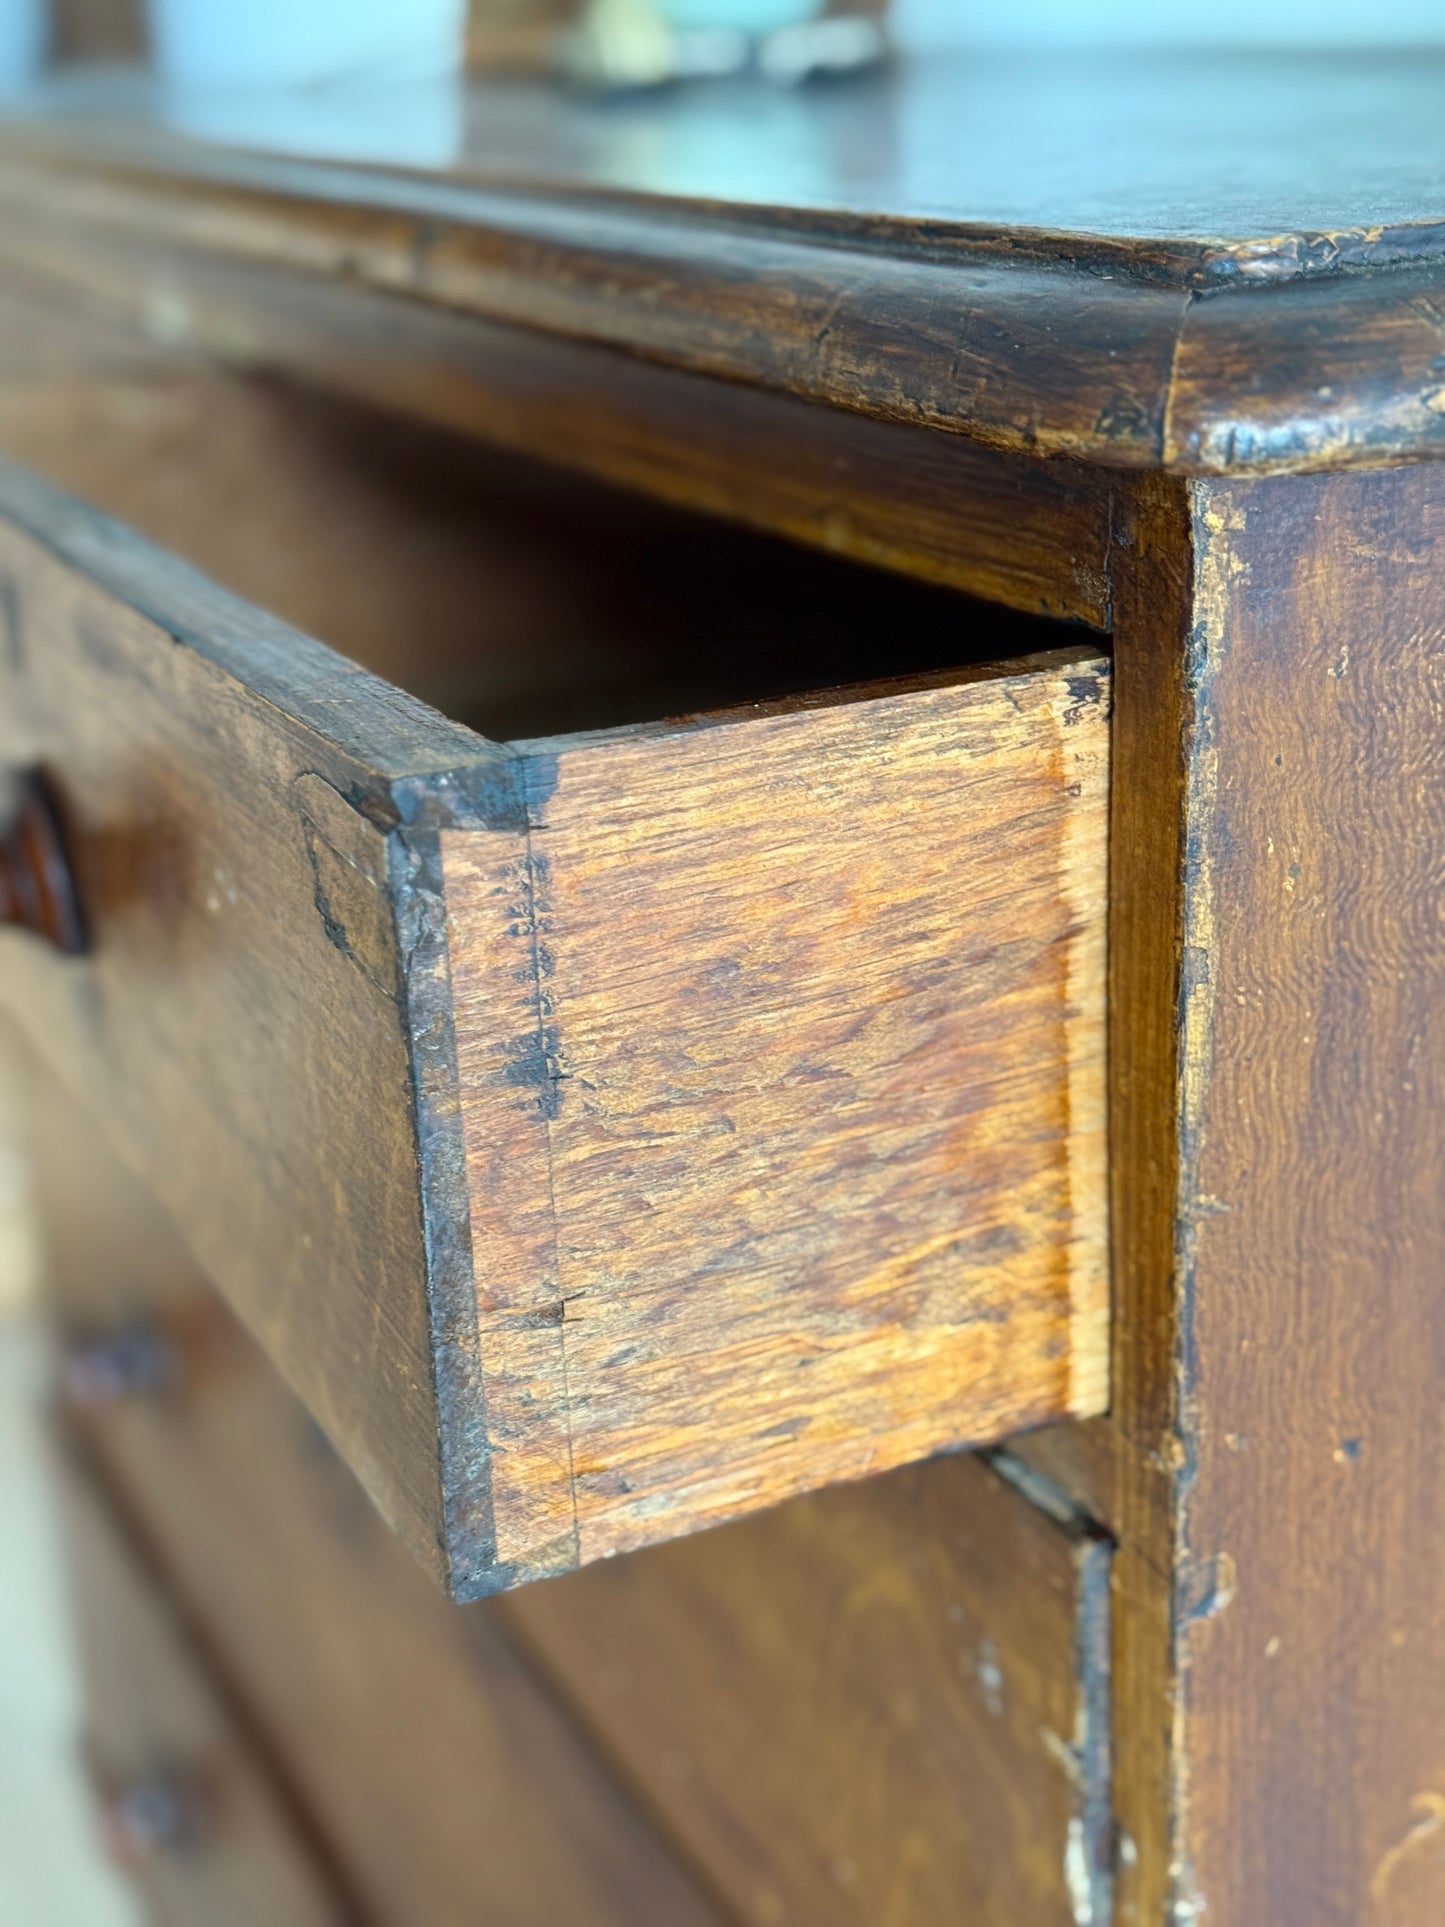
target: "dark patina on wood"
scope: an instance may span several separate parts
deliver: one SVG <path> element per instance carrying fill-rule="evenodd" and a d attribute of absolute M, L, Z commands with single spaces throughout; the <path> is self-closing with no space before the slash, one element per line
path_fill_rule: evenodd
<path fill-rule="evenodd" d="M 5 134 L 0 196 L 7 217 L 0 258 L 182 341 L 236 356 L 324 361 L 306 291 L 334 287 L 390 296 L 393 352 L 424 368 L 428 313 L 510 327 L 893 422 L 944 429 L 1001 451 L 1192 474 L 1294 472 L 1445 452 L 1440 366 L 1445 222 L 1434 199 L 1430 61 L 1385 63 L 1389 83 L 1410 107 L 1383 124 L 1370 73 L 1322 61 L 1288 122 L 1258 63 L 1100 63 L 1089 95 L 1071 66 L 908 68 L 837 103 L 732 100 L 702 160 L 687 145 L 687 110 L 664 100 L 601 112 L 541 91 L 478 93 L 470 144 L 452 164 L 412 170 L 275 152 L 180 137 L 135 101 L 67 117 L 63 108 Z M 731 165 L 758 117 L 780 120 L 789 140 L 850 157 L 808 173 Z M 1115 140 L 1101 146 L 1081 122 L 1071 181 L 1033 152 L 1021 129 L 1092 112 L 1116 95 Z M 1229 129 L 1255 143 L 1257 166 L 1244 197 Z M 226 306 L 208 284 L 219 266 L 251 278 Z M 395 371 L 356 358 L 350 378 L 396 387 Z M 1352 152 L 1381 190 L 1364 204 L 1343 157 Z M 1186 125 L 1200 149 L 1182 175 L 1176 130 Z"/>
<path fill-rule="evenodd" d="M 146 128 L 31 127 L 6 138 L 4 264 L 44 300 L 181 350 L 269 364 L 716 512 L 1114 631 L 1116 699 L 1109 868 L 1113 1416 L 1011 1443 L 1110 1541 L 1116 1920 L 1434 1927 L 1445 1889 L 1440 1638 L 1438 1068 L 1439 469 L 1445 446 L 1445 319 L 1437 59 L 1375 60 L 1031 67 L 1010 93 L 996 72 L 912 75 L 830 101 L 738 99 L 740 120 L 771 111 L 847 167 L 755 175 L 752 200 L 703 164 L 681 175 L 689 114 L 677 99 L 619 108 L 615 147 L 578 103 L 554 104 L 508 165 L 517 124 L 494 97 L 496 147 L 432 174 L 212 149 Z M 743 1883 L 730 1824 L 752 1791 L 724 1772 L 701 1790 L 664 1788 L 671 1822 Z M 633 1573 L 702 1564 L 727 1534 L 581 1575 L 577 1591 L 624 1592 Z M 692 1602 L 729 1584 L 711 1573 L 659 1610 L 647 1657 L 685 1641 Z M 550 1663 L 564 1680 L 593 1632 L 558 1609 Z M 930 139 L 879 139 L 928 99 L 950 124 Z M 616 1718 L 583 1660 L 574 1694 L 599 1733 Z M 439 1134 L 459 1198 L 457 1134 L 437 1101 Z M 816 1504 L 841 1513 L 869 1498 L 842 1492 Z M 1019 110 L 990 125 L 990 88 Z M 781 1533 L 780 1512 L 739 1532 Z"/>
<path fill-rule="evenodd" d="M 828 1922 L 865 1927 L 883 1919 L 920 1927 L 954 1917 L 982 1927 L 1109 1920 L 1114 1842 L 1110 1794 L 1109 1541 L 1034 1479 L 1021 1491 L 1012 1463 L 950 1458 L 858 1486 L 815 1495 L 744 1523 L 510 1595 L 500 1615 L 741 1919 Z"/>
<path fill-rule="evenodd" d="M 463 1597 L 713 1522 L 796 1493 L 1105 1403 L 1102 1018 L 1108 667 L 1088 649 L 686 720 L 512 746 L 492 745 L 232 598 L 106 520 L 12 471 L 0 486 L 0 556 L 16 613 L 4 753 L 63 767 L 95 956 L 65 968 L 13 938 L 6 993 L 64 1074 L 98 1108 L 217 1279 L 414 1549 Z"/>

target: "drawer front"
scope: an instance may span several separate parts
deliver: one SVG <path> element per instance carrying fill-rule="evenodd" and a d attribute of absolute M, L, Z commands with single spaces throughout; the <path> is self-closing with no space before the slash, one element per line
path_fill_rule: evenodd
<path fill-rule="evenodd" d="M 0 480 L 3 758 L 11 768 L 42 767 L 59 800 L 91 953 L 63 959 L 21 932 L 2 938 L 0 984 L 74 1087 L 85 1092 L 219 1284 L 409 1543 L 462 1596 L 486 1592 L 1057 1415 L 1098 1411 L 1107 1395 L 1102 1063 L 1107 667 L 1086 651 L 597 736 L 494 746 L 215 589 L 160 552 L 22 476 Z"/>
<path fill-rule="evenodd" d="M 747 1521 L 458 1610 L 428 1586 L 218 1298 L 189 1276 L 165 1229 L 117 1185 L 55 1225 L 51 1288 L 71 1337 L 68 1383 L 87 1439 L 150 1537 L 377 1919 L 663 1922 L 691 1927 L 713 1917 L 593 1760 L 607 1759 L 734 1919 L 806 1927 L 1015 1926 L 1109 1918 L 1109 1544 L 1062 1512 L 1045 1509 L 985 1462 L 963 1455 L 802 1499 Z M 590 1759 L 556 1711 L 560 1702 L 594 1740 Z M 106 1170 L 71 1126 L 65 1136 L 93 1172 Z"/>
<path fill-rule="evenodd" d="M 36 1103 L 90 1179 L 83 1209 L 51 1160 L 42 1166 L 51 1299 L 67 1338 L 66 1401 L 75 1428 L 147 1542 L 289 1783 L 368 1923 L 462 1927 L 496 1919 L 523 1927 L 719 1927 L 715 1911 L 490 1617 L 491 1605 L 456 1607 L 444 1598 L 380 1520 L 358 1484 L 217 1296 L 197 1278 L 170 1230 L 43 1085 Z M 110 1610 L 106 1588 L 87 1582 L 86 1610 L 104 1619 Z M 246 1924 L 292 1920 L 276 1910 L 252 1914 Z"/>
<path fill-rule="evenodd" d="M 256 1927 L 257 1922 L 285 1922 L 287 1927 L 339 1927 L 355 1913 L 341 1901 L 296 1827 L 287 1804 L 241 1734 L 227 1702 L 177 1621 L 172 1607 L 92 1481 L 73 1460 L 64 1465 L 65 1515 L 85 1679 L 85 1751 L 112 1855 L 142 1887 L 151 1919 L 180 1926 L 205 1920 L 207 1927 Z"/>
<path fill-rule="evenodd" d="M 1065 1515 L 1051 1516 L 984 1461 L 965 1455 L 809 1497 L 717 1532 L 595 1567 L 497 1602 L 509 1626 L 741 1920 L 767 1927 L 932 1927 L 944 1921 L 980 1927 L 1068 1927 L 1110 1919 L 1108 1544 Z"/>

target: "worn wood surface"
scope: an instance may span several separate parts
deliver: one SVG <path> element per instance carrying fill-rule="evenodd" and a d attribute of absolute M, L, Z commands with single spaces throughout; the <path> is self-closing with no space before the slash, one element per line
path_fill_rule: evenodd
<path fill-rule="evenodd" d="M 1119 1547 L 1114 1576 L 1115 1805 L 1121 1831 L 1116 1914 L 1133 1927 L 1168 1918 L 1176 1883 L 1173 1617 L 1174 1490 L 1180 1471 L 1177 1356 L 1178 1302 L 1173 1280 L 1180 1147 L 1177 1127 L 1178 1025 L 1184 906 L 1180 887 L 1186 852 L 1185 770 L 1192 737 L 1186 690 L 1189 640 L 1194 615 L 1193 552 L 1187 495 L 1173 484 L 1157 480 L 1142 490 L 1121 528 L 1120 564 L 1115 574 L 1117 673 L 1128 698 L 1115 719 L 1116 774 L 1111 811 L 1109 1015 L 1113 1394 L 1109 1423 L 1020 1441 L 1020 1450 L 1066 1484 L 1090 1515 L 1109 1524 Z"/>
<path fill-rule="evenodd" d="M 1414 1926 L 1445 1914 L 1445 1499 L 1439 1389 L 1445 1368 L 1445 1220 L 1438 1183 L 1445 1143 L 1445 950 L 1440 923 L 1445 704 L 1445 486 L 1432 470 L 1199 491 L 1195 501 L 1195 636 L 1189 667 L 1194 706 L 1181 1041 L 1179 1347 L 1187 1476 L 1177 1493 L 1180 1548 L 1175 1605 L 1183 1860 L 1188 1886 L 1222 1919 Z"/>
<path fill-rule="evenodd" d="M 625 1774 L 718 1887 L 738 1921 L 836 1927 L 932 1927 L 945 1920 L 1004 1927 L 1108 1919 L 1108 1543 L 1070 1519 L 1052 1519 L 981 1461 L 958 1457 L 800 1501 L 745 1523 L 510 1595 L 503 1615 Z"/>
<path fill-rule="evenodd" d="M 126 351 L 184 367 L 206 353 L 240 365 L 283 369 L 322 389 L 336 390 L 816 546 L 1041 612 L 1107 627 L 1108 477 L 1064 460 L 1044 464 L 922 428 L 809 405 L 796 397 L 725 383 L 557 336 L 499 324 L 334 278 L 173 249 L 163 227 L 148 244 L 118 240 L 103 220 L 78 252 L 52 210 L 44 224 L 17 215 L 0 230 L 7 295 L 26 295 L 26 341 L 51 340 L 83 321 L 114 355 Z"/>
<path fill-rule="evenodd" d="M 909 58 L 838 88 L 782 89 L 758 79 L 601 98 L 545 86 L 473 87 L 462 127 L 435 101 L 430 155 L 415 110 L 408 126 L 411 165 L 439 194 L 473 186 L 574 191 L 724 210 L 793 229 L 806 223 L 934 249 L 966 243 L 1035 259 L 1076 259 L 1205 288 L 1324 274 L 1440 254 L 1445 243 L 1438 94 L 1445 58 L 1440 48 L 1135 53 L 1121 47 L 1004 53 L 977 46 Z M 317 156 L 335 129 L 335 160 L 405 168 L 384 88 L 336 86 L 337 113 L 288 126 L 273 95 L 222 104 L 157 96 L 138 76 L 94 75 L 22 103 L 66 133 L 98 120 L 106 137 L 141 149 L 147 129 L 180 148 L 179 126 L 214 144 Z M 226 167 L 197 153 L 191 165 Z M 503 10 L 517 0 L 474 0 Z"/>
<path fill-rule="evenodd" d="M 185 1927 L 202 1920 L 214 1927 L 254 1927 L 258 1921 L 286 1922 L 288 1927 L 340 1927 L 355 1916 L 253 1747 L 228 1698 L 212 1676 L 151 1569 L 75 1456 L 57 1454 L 75 1620 L 84 1680 L 84 1753 L 98 1812 L 114 1857 L 136 1884 L 148 1918 L 162 1927 Z M 166 1839 L 163 1825 L 169 1811 L 181 1833 Z M 148 1838 L 146 1819 L 160 1832 Z"/>
<path fill-rule="evenodd" d="M 282 1757 L 312 1820 L 361 1897 L 369 1921 L 461 1927 L 493 1917 L 532 1926 L 627 1927 L 651 1919 L 703 1927 L 715 1912 L 490 1625 L 451 1606 L 431 1588 L 257 1354 L 233 1327 L 198 1329 L 192 1319 L 185 1328 L 204 1378 L 170 1401 L 136 1401 L 93 1423 L 101 1454 L 268 1741 Z"/>
<path fill-rule="evenodd" d="M 1014 657 L 1057 646 L 1054 625 L 743 530 L 718 517 L 688 514 L 391 412 L 282 382 L 190 367 L 131 366 L 125 345 L 73 326 L 56 341 L 47 309 L 0 299 L 0 450 L 178 554 L 228 588 L 492 738 L 608 726 L 826 686 Z M 988 547 L 1030 519 L 1017 492 L 1001 485 L 987 518 L 946 463 L 938 487 Z M 1063 518 L 1035 531 L 1040 545 L 1064 547 L 1087 539 Z M 1103 620 L 1102 521 L 1090 607 Z M 42 358 L 21 358 L 25 341 L 43 350 Z"/>
<path fill-rule="evenodd" d="M 12 938 L 6 992 L 71 1083 L 95 1104 L 222 1286 L 407 1539 L 464 1596 L 1052 1415 L 1099 1410 L 1106 1399 L 1101 1045 L 1107 675 L 1090 651 L 689 722 L 499 748 L 411 702 L 98 518 L 14 473 L 1 490 L 11 659 L 5 754 L 55 771 L 95 954 L 65 969 Z"/>
<path fill-rule="evenodd" d="M 1119 1919 L 1144 1923 L 1164 1917 L 1416 1927 L 1439 1917 L 1445 1888 L 1439 1485 L 1440 1304 L 1438 934 L 1432 927 L 1442 688 L 1439 571 L 1445 510 L 1433 469 L 1148 492 L 1129 530 L 1119 577 L 1111 963 L 1115 1252 L 1114 1419 L 1040 1434 L 1019 1449 L 1115 1531 L 1116 1804 L 1131 1847 L 1120 1868 Z"/>
<path fill-rule="evenodd" d="M 1204 106 L 1198 68 L 1160 66 L 1151 98 L 1126 62 L 1096 72 L 1093 92 L 1076 71 L 1026 63 L 995 77 L 985 106 L 979 63 L 922 62 L 847 89 L 674 98 L 600 107 L 536 89 L 480 91 L 461 150 L 444 140 L 432 167 L 397 165 L 387 150 L 384 103 L 360 121 L 376 131 L 370 165 L 287 152 L 285 133 L 235 114 L 207 129 L 205 103 L 189 109 L 193 140 L 166 127 L 142 94 L 11 123 L 0 173 L 4 261 L 48 260 L 78 291 L 121 278 L 162 335 L 193 331 L 212 352 L 273 355 L 289 324 L 258 282 L 250 321 L 226 325 L 192 304 L 192 275 L 219 261 L 329 287 L 404 295 L 397 320 L 431 306 L 893 421 L 945 429 L 999 450 L 1190 473 L 1293 471 L 1443 452 L 1439 359 L 1445 225 L 1438 187 L 1441 153 L 1429 61 L 1366 75 L 1306 62 L 1287 73 L 1261 59 L 1225 65 Z M 1109 143 L 1061 133 L 1077 114 L 1098 116 L 1121 83 L 1127 99 Z M 759 130 L 777 120 L 783 145 L 769 146 Z M 1354 151 L 1370 184 L 1339 164 Z"/>
<path fill-rule="evenodd" d="M 117 529 L 10 470 L 5 478 L 0 563 L 5 585 L 3 754 L 13 766 L 49 765 L 62 797 L 94 955 L 58 965 L 17 932 L 5 941 L 5 997 L 60 1071 L 107 1119 L 113 1133 L 419 1556 L 446 1570 L 409 1043 L 397 1013 L 401 990 L 387 869 L 389 784 L 404 773 L 471 762 L 480 741 L 220 591 Z"/>
<path fill-rule="evenodd" d="M 91 166 L 45 132 L 0 130 L 0 195 L 7 259 L 47 267 L 82 287 L 128 275 L 148 300 L 152 326 L 186 325 L 189 256 L 409 297 L 402 308 L 431 304 L 484 321 L 564 336 L 697 373 L 845 407 L 883 420 L 958 431 L 997 449 L 1148 463 L 1159 449 L 1171 357 L 1190 297 L 1186 289 L 986 256 L 965 266 L 930 249 L 886 250 L 851 234 L 798 233 L 772 220 L 758 226 L 661 205 L 476 186 L 435 192 L 422 176 L 388 177 L 259 155 L 246 161 L 200 146 L 112 167 L 102 148 Z M 242 332 L 228 346 L 244 358 L 250 345 Z"/>
<path fill-rule="evenodd" d="M 1067 1490 L 1083 1512 L 1108 1526 L 1117 1546 L 1113 1572 L 1114 1799 L 1121 1832 L 1115 1907 L 1119 1921 L 1138 1927 L 1170 1918 L 1175 1852 L 1172 1607 L 1175 1542 L 1174 1490 L 1181 1469 L 1176 1358 L 1179 1308 L 1174 1276 L 1179 1144 L 1176 1123 L 1179 988 L 1186 837 L 1185 785 L 1190 733 L 1186 662 L 1194 613 L 1193 545 L 1187 492 L 1172 480 L 1146 482 L 1120 518 L 1115 571 L 1115 702 L 1112 726 L 1108 1002 L 1112 1295 L 1110 1416 L 1105 1420 L 1042 1429 L 1012 1442 L 1015 1454 Z"/>
<path fill-rule="evenodd" d="M 452 1608 L 394 1539 L 302 1409 L 202 1279 L 173 1230 L 78 1109 L 37 1069 L 28 1108 L 45 1233 L 47 1294 L 65 1342 L 71 1418 L 266 1747 L 281 1761 L 305 1820 L 344 1874 L 367 1922 L 465 1927 L 496 1918 L 527 1927 L 634 1927 L 642 1920 L 697 1927 L 716 1920 L 712 1908 L 481 1610 Z M 144 1332 L 168 1348 L 169 1368 L 149 1383 L 125 1389 L 96 1371 L 97 1350 L 118 1335 Z M 104 1582 L 90 1587 L 89 1606 L 103 1620 L 111 1593 Z"/>
<path fill-rule="evenodd" d="M 18 136 L 9 149 L 5 260 L 97 312 L 148 316 L 153 340 L 313 371 L 331 355 L 342 385 L 554 455 L 574 436 L 583 466 L 818 539 L 829 531 L 824 441 L 782 427 L 806 416 L 896 436 L 901 476 L 918 448 L 978 447 L 991 465 L 1053 454 L 1157 473 L 1118 480 L 1100 596 L 1072 581 L 1073 608 L 1115 628 L 1119 694 L 1111 857 L 1111 1137 L 1115 1250 L 1114 1417 L 1017 1443 L 1112 1534 L 1120 1920 L 1433 1922 L 1440 1910 L 1437 1472 L 1430 1388 L 1438 1382 L 1431 904 L 1439 539 L 1428 470 L 1207 490 L 1157 478 L 1375 464 L 1440 454 L 1441 257 L 1434 68 L 1361 65 L 1390 106 L 1377 166 L 1359 164 L 1370 131 L 1337 67 L 1262 63 L 1196 68 L 1212 111 L 1193 120 L 1151 95 L 1152 167 L 1126 114 L 1123 139 L 1072 149 L 1128 168 L 1074 231 L 1061 211 L 995 203 L 991 222 L 950 145 L 944 201 L 881 193 L 879 175 L 926 150 L 917 141 L 839 140 L 863 186 L 825 193 L 779 167 L 754 179 L 756 205 L 712 200 L 681 146 L 698 121 L 684 102 L 640 106 L 658 136 L 643 161 L 589 156 L 597 127 L 563 109 L 561 144 L 528 185 L 481 161 L 444 179 L 105 138 L 81 156 L 73 133 Z M 981 587 L 1004 540 L 937 519 L 910 549 L 911 495 L 850 486 L 840 539 L 853 550 Z M 997 571 L 1015 601 L 1061 594 L 1033 491 L 1023 485 L 1029 536 Z M 1211 202 L 1198 144 L 1217 139 L 1249 204 Z M 935 93 L 988 165 L 985 115 L 957 112 L 970 84 L 939 75 Z M 837 111 L 874 136 L 916 82 Z M 1101 97 L 1072 69 L 1053 96 L 1098 119 Z M 746 422 L 776 480 L 737 456 L 726 421 Z M 1049 121 L 1031 113 L 1013 126 L 1047 164 Z M 816 100 L 778 108 L 793 127 L 831 124 Z M 1098 541 L 1098 495 L 1068 511 Z M 1073 462 L 1034 465 L 1075 491 Z"/>
<path fill-rule="evenodd" d="M 514 839 L 443 833 L 452 990 L 479 1313 L 480 1396 L 495 1457 L 491 1496 L 498 1562 L 524 1572 L 589 1560 L 1060 1413 L 1101 1411 L 1107 1396 L 1102 934 L 1108 685 L 1103 662 L 1078 652 L 855 699 L 737 711 L 700 726 L 628 731 L 526 750 L 527 830 Z"/>
<path fill-rule="evenodd" d="M 1066 1511 L 1055 1516 L 977 1460 L 959 1457 L 791 1504 L 752 1521 L 457 1612 L 413 1570 L 235 1323 L 193 1274 L 175 1238 L 51 1084 L 40 1083 L 32 1111 L 49 1236 L 51 1298 L 74 1347 L 149 1321 L 176 1349 L 173 1377 L 79 1412 L 81 1429 L 292 1774 L 316 1823 L 379 1920 L 473 1921 L 489 1908 L 519 1922 L 712 1919 L 705 1903 L 673 1876 L 613 1785 L 605 1789 L 502 1644 L 520 1640 L 609 1764 L 718 1895 L 722 1919 L 823 1923 L 1074 1922 L 1083 1897 L 1108 1917 L 1108 1543 Z"/>

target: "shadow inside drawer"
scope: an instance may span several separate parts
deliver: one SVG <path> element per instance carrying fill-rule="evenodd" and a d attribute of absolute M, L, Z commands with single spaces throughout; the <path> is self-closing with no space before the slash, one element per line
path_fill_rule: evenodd
<path fill-rule="evenodd" d="M 1011 610 L 570 474 L 455 433 L 275 380 L 209 371 L 58 377 L 0 388 L 0 448 L 133 526 L 229 587 L 494 740 L 609 727 L 799 692 L 1032 654 L 1084 633 L 1075 625 Z"/>

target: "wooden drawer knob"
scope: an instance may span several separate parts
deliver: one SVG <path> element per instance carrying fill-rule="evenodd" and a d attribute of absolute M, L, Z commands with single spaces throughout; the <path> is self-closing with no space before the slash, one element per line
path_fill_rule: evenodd
<path fill-rule="evenodd" d="M 70 955 L 86 950 L 85 927 L 65 849 L 60 818 L 50 784 L 36 772 L 10 776 L 0 799 L 0 923 L 30 930 Z"/>

